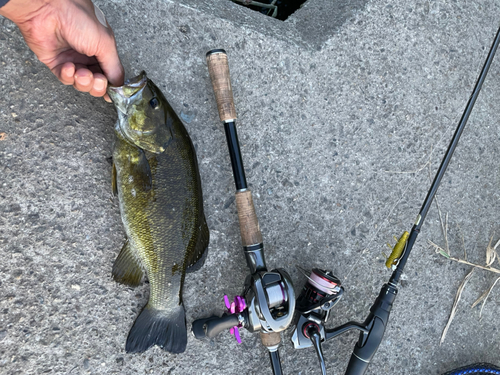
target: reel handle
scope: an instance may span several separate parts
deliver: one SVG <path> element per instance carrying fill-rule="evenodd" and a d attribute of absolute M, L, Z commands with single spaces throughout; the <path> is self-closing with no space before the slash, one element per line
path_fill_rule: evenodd
<path fill-rule="evenodd" d="M 212 84 L 216 99 L 219 114 L 221 121 L 226 122 L 236 120 L 236 115 L 230 78 L 227 54 L 225 50 L 221 49 L 215 49 L 208 52 L 206 56 L 207 63 Z"/>
<path fill-rule="evenodd" d="M 320 363 L 322 374 L 322 375 L 326 375 L 326 366 L 324 357 L 321 345 L 321 336 L 320 332 L 316 329 L 315 329 L 311 331 L 313 332 L 309 332 L 310 335 L 310 339 L 315 349 Z"/>
<path fill-rule="evenodd" d="M 192 331 L 196 338 L 200 339 L 205 337 L 212 338 L 216 336 L 223 331 L 231 328 L 235 326 L 238 326 L 239 322 L 238 316 L 234 314 L 225 314 L 220 317 L 214 316 L 208 318 L 195 320 L 192 324 Z"/>

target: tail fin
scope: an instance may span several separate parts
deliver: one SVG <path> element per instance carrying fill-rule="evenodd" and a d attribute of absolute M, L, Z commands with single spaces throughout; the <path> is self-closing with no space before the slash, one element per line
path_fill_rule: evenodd
<path fill-rule="evenodd" d="M 171 310 L 158 310 L 151 307 L 147 304 L 135 321 L 129 333 L 126 344 L 126 352 L 133 353 L 138 353 L 143 352 L 155 344 L 159 346 L 163 349 L 172 353 L 181 353 L 185 351 L 187 343 L 187 332 L 185 318 L 185 312 L 183 306 L 181 305 Z"/>

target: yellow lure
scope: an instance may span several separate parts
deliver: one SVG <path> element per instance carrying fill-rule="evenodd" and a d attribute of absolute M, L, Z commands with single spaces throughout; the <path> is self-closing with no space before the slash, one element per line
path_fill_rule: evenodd
<path fill-rule="evenodd" d="M 387 259 L 385 264 L 387 268 L 391 269 L 392 267 L 397 265 L 400 258 L 406 246 L 406 243 L 409 236 L 409 232 L 405 231 L 394 246 L 390 255 Z"/>

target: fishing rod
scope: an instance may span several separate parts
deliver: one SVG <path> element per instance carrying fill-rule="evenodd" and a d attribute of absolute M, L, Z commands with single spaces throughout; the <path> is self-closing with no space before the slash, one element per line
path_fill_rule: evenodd
<path fill-rule="evenodd" d="M 321 342 L 331 339 L 352 329 L 360 330 L 360 335 L 358 341 L 354 348 L 345 375 L 360 375 L 364 374 L 371 360 L 378 349 L 384 335 L 392 306 L 398 291 L 398 284 L 411 251 L 423 224 L 444 174 L 450 162 L 477 98 L 492 62 L 500 40 L 500 29 L 499 29 L 469 100 L 433 181 L 410 233 L 405 232 L 394 247 L 386 265 L 392 268 L 393 272 L 388 282 L 382 286 L 380 293 L 371 307 L 369 315 L 363 323 L 350 322 L 330 330 L 323 328 L 330 310 L 342 296 L 343 290 L 339 280 L 329 271 L 313 269 L 309 276 L 304 272 L 307 280 L 296 305 L 300 316 L 292 338 L 295 348 L 315 347 L 321 365 L 322 373 L 326 375 L 326 368 L 321 347 Z"/>
<path fill-rule="evenodd" d="M 287 272 L 282 269 L 267 270 L 264 253 L 263 240 L 254 206 L 251 192 L 248 188 L 236 128 L 236 114 L 230 80 L 227 53 L 221 49 L 208 51 L 206 56 L 208 68 L 216 99 L 220 119 L 224 124 L 225 133 L 236 187 L 236 202 L 242 243 L 245 257 L 250 273 L 246 278 L 242 295 L 236 297 L 230 304 L 228 296 L 223 296 L 228 311 L 220 317 L 215 316 L 194 321 L 192 326 L 192 330 L 196 338 L 213 337 L 228 328 L 240 343 L 239 328 L 244 328 L 251 332 L 259 332 L 263 344 L 268 350 L 274 375 L 282 375 L 281 364 L 278 349 L 281 339 L 280 332 L 285 330 L 291 324 L 295 308 L 295 296 L 292 282 Z"/>

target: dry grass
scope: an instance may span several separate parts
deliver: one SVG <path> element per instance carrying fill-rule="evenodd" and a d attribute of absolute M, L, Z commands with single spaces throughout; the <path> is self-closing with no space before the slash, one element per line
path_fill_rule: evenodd
<path fill-rule="evenodd" d="M 500 274 L 500 269 L 492 267 L 492 266 L 496 259 L 500 263 L 500 259 L 497 252 L 497 249 L 500 245 L 500 240 L 493 246 L 491 246 L 493 238 L 491 238 L 486 250 L 486 258 L 485 265 L 476 264 L 468 261 L 463 235 L 461 237 L 464 250 L 464 259 L 453 257 L 449 248 L 448 237 L 448 215 L 446 215 L 444 222 L 436 198 L 436 203 L 438 207 L 439 216 L 445 242 L 444 248 L 439 246 L 433 242 L 429 241 L 430 245 L 435 249 L 436 253 L 452 261 L 471 266 L 471 270 L 465 277 L 461 283 L 457 291 L 452 309 L 446 325 L 441 336 L 440 344 L 443 342 L 454 318 L 463 291 L 466 285 L 473 275 L 474 271 L 478 269 L 484 270 L 495 273 Z M 488 290 L 487 290 L 472 304 L 471 308 L 473 308 L 482 302 L 480 313 L 480 317 L 482 316 L 482 312 L 486 302 L 496 284 L 500 280 L 500 276 L 497 277 Z"/>
<path fill-rule="evenodd" d="M 462 293 L 468 281 L 469 281 L 473 274 L 475 270 L 473 267 L 470 272 L 466 275 L 464 279 L 461 283 L 457 291 L 452 309 L 447 323 L 443 331 L 440 341 L 440 345 L 442 344 L 445 338 L 449 328 L 455 316 Z"/>

